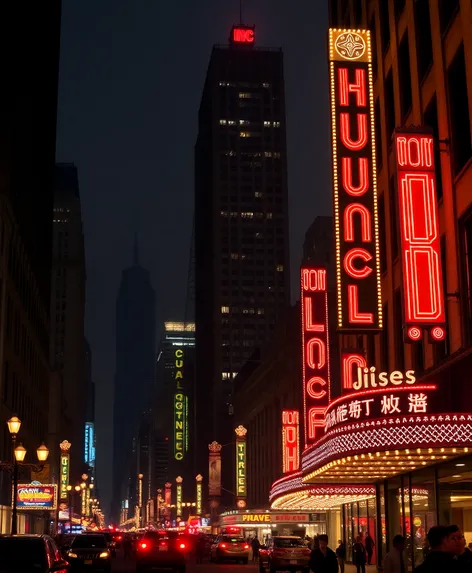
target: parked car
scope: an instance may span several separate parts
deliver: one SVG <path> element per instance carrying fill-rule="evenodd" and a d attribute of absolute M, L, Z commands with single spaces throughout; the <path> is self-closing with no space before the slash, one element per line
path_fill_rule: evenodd
<path fill-rule="evenodd" d="M 136 573 L 142 573 L 157 569 L 172 569 L 181 573 L 185 573 L 186 569 L 186 559 L 188 547 L 185 541 L 176 532 L 162 531 L 150 531 L 145 533 L 137 543 L 136 556 Z"/>
<path fill-rule="evenodd" d="M 6 535 L 0 537 L 0 573 L 67 573 L 69 569 L 69 563 L 64 560 L 53 539 L 46 535 Z"/>
<path fill-rule="evenodd" d="M 224 560 L 232 560 L 246 564 L 248 563 L 249 553 L 250 546 L 243 537 L 231 535 L 223 534 L 216 538 L 211 548 L 210 557 L 210 561 L 220 562 Z"/>
<path fill-rule="evenodd" d="M 263 551 L 260 551 L 259 563 L 260 573 L 265 573 L 266 569 L 269 569 L 270 573 L 274 573 L 277 571 L 303 571 L 309 573 L 308 564 L 311 552 L 304 541 L 300 537 L 294 536 L 275 536 L 269 539 Z"/>
<path fill-rule="evenodd" d="M 107 573 L 111 573 L 111 553 L 108 546 L 107 541 L 104 535 L 96 533 L 97 534 L 82 534 L 75 537 L 67 553 L 67 558 L 71 565 L 71 572 L 82 572 L 83 570 L 90 571 Z"/>

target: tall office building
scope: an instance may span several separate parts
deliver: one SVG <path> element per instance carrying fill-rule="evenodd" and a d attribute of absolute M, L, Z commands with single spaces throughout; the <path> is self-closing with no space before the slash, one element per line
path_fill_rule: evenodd
<path fill-rule="evenodd" d="M 30 445 L 27 461 L 34 461 L 34 449 L 43 439 L 51 451 L 51 465 L 54 465 L 55 445 L 49 441 L 49 390 L 51 378 L 49 363 L 49 321 L 52 237 L 53 182 L 54 178 L 61 4 L 60 0 L 53 0 L 45 5 L 33 4 L 26 8 L 15 2 L 2 2 L 0 8 L 0 63 L 2 71 L 2 89 L 0 93 L 0 248 L 1 299 L 0 304 L 0 438 L 2 459 L 12 459 L 11 441 L 5 421 L 15 414 L 22 420 L 19 440 Z M 3 533 L 7 531 L 10 517 L 11 487 L 7 478 L 0 481 L 0 516 Z M 19 525 L 20 533 L 26 520 L 32 528 L 33 519 L 28 516 Z"/>
<path fill-rule="evenodd" d="M 223 443 L 231 441 L 233 379 L 256 348 L 269 340 L 290 299 L 289 285 L 288 210 L 285 107 L 283 57 L 282 50 L 258 47 L 254 28 L 234 27 L 231 33 L 229 45 L 213 47 L 199 110 L 199 127 L 195 150 L 195 256 L 196 282 L 195 286 L 197 406 L 198 425 L 199 471 L 205 473 L 208 444 L 215 439 Z"/>
<path fill-rule="evenodd" d="M 138 249 L 136 240 L 134 248 L 134 258 L 132 266 L 123 271 L 116 304 L 116 365 L 114 389 L 114 430 L 113 501 L 112 514 L 116 520 L 120 517 L 121 502 L 127 497 L 127 483 L 128 471 L 132 458 L 132 438 L 137 435 L 142 414 L 148 409 L 154 391 L 155 377 L 155 292 L 151 284 L 149 271 L 143 268 L 138 262 Z"/>
<path fill-rule="evenodd" d="M 56 170 L 53 217 L 53 264 L 51 280 L 51 335 L 50 362 L 54 370 L 59 373 L 62 385 L 63 403 L 63 416 L 65 427 L 61 429 L 60 441 L 67 439 L 72 443 L 71 454 L 71 463 L 72 479 L 79 479 L 84 467 L 84 435 L 87 401 L 87 362 L 84 332 L 85 308 L 85 288 L 86 280 L 84 240 L 77 168 L 74 164 L 57 164 Z"/>

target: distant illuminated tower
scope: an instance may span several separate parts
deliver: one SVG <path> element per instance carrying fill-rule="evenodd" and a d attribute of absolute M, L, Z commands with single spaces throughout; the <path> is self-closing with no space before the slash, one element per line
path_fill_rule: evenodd
<path fill-rule="evenodd" d="M 195 287 L 197 410 L 199 461 L 198 471 L 203 471 L 209 443 L 215 440 L 227 442 L 231 439 L 233 379 L 257 347 L 267 342 L 290 300 L 289 283 L 288 217 L 285 107 L 283 54 L 281 49 L 256 47 L 255 28 L 241 26 L 232 28 L 229 46 L 213 46 L 199 110 L 199 129 L 195 149 Z"/>

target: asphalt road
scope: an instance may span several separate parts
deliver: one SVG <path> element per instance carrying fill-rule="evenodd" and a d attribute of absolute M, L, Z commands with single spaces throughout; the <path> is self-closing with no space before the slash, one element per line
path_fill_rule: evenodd
<path fill-rule="evenodd" d="M 251 563 L 247 565 L 227 563 L 221 564 L 216 564 L 207 562 L 197 565 L 191 556 L 188 560 L 186 573 L 217 573 L 221 572 L 234 573 L 259 573 L 258 565 Z M 119 552 L 118 555 L 113 561 L 113 573 L 135 573 L 136 569 L 134 560 L 129 560 L 125 562 Z"/>

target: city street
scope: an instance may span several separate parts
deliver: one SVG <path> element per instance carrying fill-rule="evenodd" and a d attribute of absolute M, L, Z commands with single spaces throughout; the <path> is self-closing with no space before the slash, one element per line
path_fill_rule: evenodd
<path fill-rule="evenodd" d="M 217 573 L 221 571 L 227 571 L 231 573 L 253 573 L 259 570 L 258 569 L 257 565 L 251 563 L 247 565 L 235 564 L 231 563 L 217 564 L 206 562 L 196 566 L 195 559 L 190 558 L 187 564 L 187 569 L 186 573 Z M 113 573 L 135 573 L 135 564 L 133 559 L 125 562 L 119 553 L 113 564 Z"/>

